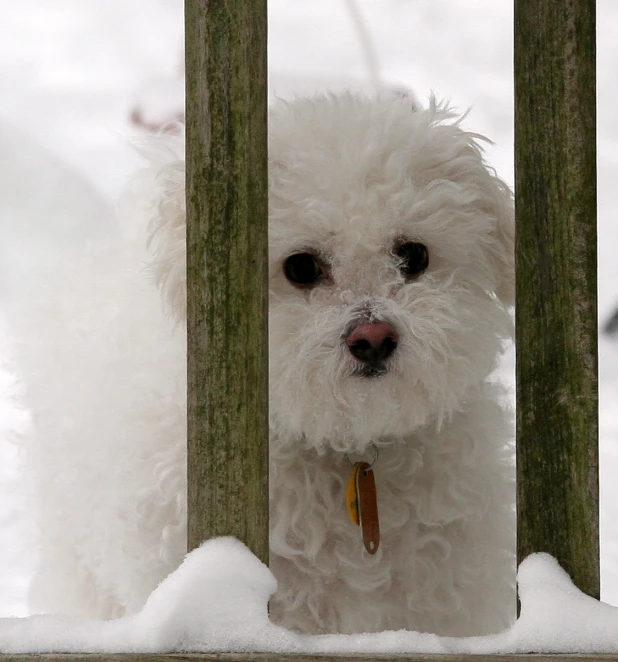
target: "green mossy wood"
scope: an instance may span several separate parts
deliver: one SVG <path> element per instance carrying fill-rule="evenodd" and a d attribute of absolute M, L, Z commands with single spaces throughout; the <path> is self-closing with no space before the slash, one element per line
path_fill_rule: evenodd
<path fill-rule="evenodd" d="M 267 77 L 266 69 L 267 23 L 265 0 L 186 0 L 187 234 L 188 416 L 188 546 L 190 550 L 212 536 L 234 535 L 247 544 L 258 557 L 268 562 L 268 455 L 267 252 Z"/>
<path fill-rule="evenodd" d="M 217 662 L 563 662 L 568 659 L 577 662 L 618 662 L 618 654 L 583 654 L 567 655 L 563 654 L 543 655 L 536 654 L 530 655 L 521 654 L 513 655 L 462 655 L 440 654 L 403 654 L 399 655 L 370 653 L 366 654 L 353 653 L 349 655 L 337 654 L 330 655 L 326 654 L 315 655 L 267 653 L 182 653 L 156 654 L 11 654 L 0 656 L 2 662 Z"/>
<path fill-rule="evenodd" d="M 11 654 L 0 656 L 1 662 L 563 662 L 568 659 L 577 662 L 618 662 L 618 654 L 583 654 L 567 655 L 563 654 L 547 655 L 534 654 L 530 655 L 466 655 L 432 654 L 350 654 L 317 655 L 265 653 L 173 653 L 169 654 Z"/>
<path fill-rule="evenodd" d="M 516 171 L 517 382 L 518 560 L 533 552 L 547 551 L 556 557 L 580 589 L 593 596 L 599 597 L 597 370 L 596 251 L 595 0 L 515 0 L 515 117 Z"/>

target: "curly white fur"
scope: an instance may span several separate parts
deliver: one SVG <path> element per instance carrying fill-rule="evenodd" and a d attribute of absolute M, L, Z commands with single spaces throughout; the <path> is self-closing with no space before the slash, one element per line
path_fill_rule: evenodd
<path fill-rule="evenodd" d="M 448 635 L 471 635 L 501 630 L 514 618 L 514 488 L 509 416 L 499 404 L 500 394 L 487 380 L 510 333 L 513 290 L 513 223 L 510 191 L 483 162 L 480 136 L 465 131 L 453 111 L 432 101 L 427 109 L 413 108 L 407 99 L 374 99 L 345 94 L 277 103 L 270 115 L 270 411 L 271 565 L 280 585 L 271 603 L 272 619 L 304 632 L 353 632 L 408 628 Z M 109 617 L 137 610 L 154 587 L 183 558 L 185 537 L 185 358 L 182 322 L 185 314 L 185 228 L 183 138 L 161 136 L 139 190 L 150 222 L 145 239 L 139 224 L 122 246 L 100 247 L 44 282 L 34 294 L 36 312 L 20 314 L 27 401 L 34 413 L 38 432 L 25 441 L 36 489 L 41 536 L 41 565 L 31 592 L 36 608 Z M 345 454 L 361 457 L 372 443 L 380 449 L 376 469 L 382 542 L 375 557 L 364 552 L 359 532 L 346 513 L 344 493 L 350 469 Z M 342 336 L 362 316 L 389 322 L 401 339 L 382 377 L 360 378 Z M 329 279 L 308 290 L 297 289 L 285 277 L 282 264 L 290 254 L 310 250 L 329 266 Z M 402 240 L 423 242 L 430 255 L 427 271 L 412 280 L 403 279 L 393 247 Z M 165 305 L 161 309 L 149 272 L 159 286 Z M 175 324 L 166 323 L 165 313 L 171 311 Z"/>

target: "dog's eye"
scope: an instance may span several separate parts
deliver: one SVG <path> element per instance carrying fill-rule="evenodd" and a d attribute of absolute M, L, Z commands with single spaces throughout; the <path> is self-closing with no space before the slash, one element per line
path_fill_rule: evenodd
<path fill-rule="evenodd" d="M 298 253 L 290 256 L 284 261 L 284 272 L 287 279 L 293 284 L 300 287 L 311 287 L 323 274 L 322 269 L 316 257 L 310 253 Z"/>
<path fill-rule="evenodd" d="M 420 274 L 426 269 L 429 263 L 429 257 L 427 247 L 423 244 L 416 242 L 407 242 L 398 246 L 395 251 L 395 255 L 400 259 L 399 267 L 404 276 L 409 278 Z"/>

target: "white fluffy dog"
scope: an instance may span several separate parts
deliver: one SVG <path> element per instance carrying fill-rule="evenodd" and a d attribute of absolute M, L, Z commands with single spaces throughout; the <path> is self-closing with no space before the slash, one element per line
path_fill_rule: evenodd
<path fill-rule="evenodd" d="M 357 632 L 404 628 L 450 635 L 468 635 L 499 631 L 514 618 L 514 493 L 510 419 L 502 406 L 500 389 L 487 380 L 511 332 L 510 307 L 513 295 L 513 217 L 510 191 L 484 163 L 479 136 L 463 130 L 455 113 L 432 101 L 427 109 L 415 108 L 408 99 L 371 99 L 349 94 L 276 103 L 270 114 L 270 429 L 271 567 L 280 585 L 269 606 L 273 621 L 302 632 Z M 178 565 L 185 552 L 185 384 L 184 147 L 182 138 L 160 138 L 140 190 L 147 202 L 148 226 L 130 228 L 130 238 L 66 259 L 66 271 L 41 280 L 28 302 L 33 312 L 21 315 L 21 368 L 37 430 L 25 443 L 36 499 L 42 558 L 30 592 L 34 609 L 112 617 L 138 610 L 161 579 Z M 345 504 L 351 459 L 373 461 L 382 541 L 376 554 L 369 554 Z M 162 309 L 152 274 L 166 302 Z"/>

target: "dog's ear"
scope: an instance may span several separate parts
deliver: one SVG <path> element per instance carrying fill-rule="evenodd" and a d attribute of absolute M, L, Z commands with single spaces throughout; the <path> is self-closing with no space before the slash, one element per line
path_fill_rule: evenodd
<path fill-rule="evenodd" d="M 479 134 L 462 131 L 464 138 L 463 147 L 457 156 L 462 162 L 461 180 L 477 191 L 475 204 L 480 212 L 489 222 L 489 235 L 486 246 L 493 274 L 494 292 L 504 305 L 510 307 L 515 304 L 514 246 L 515 231 L 513 195 L 509 187 L 486 162 L 484 156 L 484 143 L 492 143 Z M 465 118 L 465 114 L 456 125 Z"/>
<path fill-rule="evenodd" d="M 495 225 L 493 233 L 495 241 L 493 253 L 497 278 L 496 294 L 503 303 L 509 307 L 515 305 L 515 263 L 514 248 L 515 230 L 513 196 L 507 185 L 496 177 L 492 177 L 497 188 L 496 195 L 497 200 L 494 209 Z"/>
<path fill-rule="evenodd" d="M 149 267 L 166 303 L 175 319 L 182 324 L 186 324 L 186 211 L 185 188 L 185 164 L 183 151 L 182 160 L 171 162 L 164 166 L 159 174 L 158 181 L 160 198 L 155 215 L 150 219 L 148 244 L 152 257 Z"/>
<path fill-rule="evenodd" d="M 513 306 L 515 302 L 514 249 L 514 219 L 513 196 L 509 187 L 484 160 L 484 147 L 492 142 L 478 133 L 466 131 L 461 125 L 468 113 L 461 115 L 446 102 L 441 103 L 431 96 L 428 111 L 419 113 L 419 117 L 428 118 L 429 124 L 435 131 L 432 135 L 434 142 L 434 152 L 441 156 L 427 168 L 427 179 L 439 179 L 452 180 L 466 189 L 471 196 L 469 201 L 481 216 L 482 238 L 491 276 L 493 293 L 507 306 Z"/>
<path fill-rule="evenodd" d="M 484 156 L 484 143 L 492 144 L 489 140 L 479 134 L 462 131 L 466 138 L 467 145 L 464 150 L 470 158 L 463 179 L 468 180 L 468 184 L 477 190 L 476 204 L 479 210 L 489 221 L 489 239 L 487 246 L 491 268 L 493 272 L 494 292 L 504 305 L 510 307 L 515 304 L 514 243 L 515 233 L 513 194 L 509 187 L 486 162 Z M 465 119 L 465 114 L 461 119 Z"/>
<path fill-rule="evenodd" d="M 160 290 L 167 309 L 178 323 L 185 324 L 186 320 L 186 212 L 185 189 L 185 142 L 183 126 L 179 128 L 176 135 L 162 134 L 149 138 L 145 144 L 139 146 L 139 151 L 148 161 L 147 167 L 138 173 L 133 183 L 132 197 L 139 197 L 141 209 L 139 213 L 146 221 L 147 246 L 150 254 L 148 268 Z"/>

